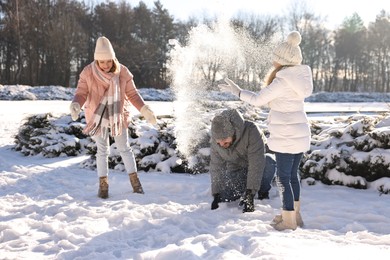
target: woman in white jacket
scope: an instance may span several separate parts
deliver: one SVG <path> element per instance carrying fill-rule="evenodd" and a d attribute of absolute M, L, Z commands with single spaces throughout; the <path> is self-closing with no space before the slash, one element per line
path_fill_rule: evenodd
<path fill-rule="evenodd" d="M 242 89 L 231 80 L 225 78 L 226 84 L 219 85 L 221 90 L 230 92 L 234 94 L 244 101 L 256 106 L 261 106 L 268 105 L 270 108 L 268 119 L 268 126 L 270 135 L 267 141 L 269 148 L 275 153 L 277 168 L 277 179 L 282 201 L 282 214 L 275 217 L 273 221 L 274 228 L 278 230 L 291 229 L 295 229 L 299 226 L 303 226 L 303 222 L 300 214 L 300 181 L 298 172 L 298 168 L 303 155 L 310 147 L 310 129 L 307 117 L 304 108 L 304 99 L 312 94 L 313 88 L 312 73 L 310 67 L 305 65 L 301 65 L 302 59 L 301 51 L 299 45 L 301 41 L 301 36 L 298 31 L 293 31 L 288 36 L 285 42 L 283 42 L 274 49 L 272 60 L 274 68 L 266 80 L 266 87 L 262 89 L 259 93 L 255 93 Z"/>

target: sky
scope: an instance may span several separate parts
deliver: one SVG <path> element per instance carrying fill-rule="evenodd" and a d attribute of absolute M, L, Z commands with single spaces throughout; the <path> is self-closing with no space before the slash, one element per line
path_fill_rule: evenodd
<path fill-rule="evenodd" d="M 262 15 L 266 14 L 277 15 L 282 15 L 287 13 L 292 4 L 296 0 L 280 0 L 276 1 L 252 0 L 198 0 L 194 1 L 172 0 L 160 0 L 163 6 L 177 19 L 184 20 L 191 16 L 202 16 L 205 14 L 213 16 L 222 14 L 229 16 L 233 15 L 239 10 L 256 13 Z M 313 11 L 313 13 L 322 17 L 327 17 L 327 23 L 330 27 L 340 25 L 345 18 L 350 16 L 356 11 L 366 23 L 375 21 L 376 15 L 383 9 L 390 13 L 390 2 L 383 0 L 366 0 L 356 1 L 334 0 L 321 1 L 315 0 L 306 0 L 307 9 Z M 143 0 L 143 2 L 152 7 L 155 0 Z M 139 0 L 125 0 L 134 5 L 138 5 Z"/>
<path fill-rule="evenodd" d="M 105 259 L 168 260 L 232 259 L 319 260 L 351 258 L 358 260 L 387 259 L 390 253 L 390 218 L 389 195 L 380 196 L 377 189 L 380 184 L 390 186 L 389 177 L 370 184 L 369 189 L 363 190 L 334 185 L 325 185 L 318 181 L 311 185 L 312 179 L 302 180 L 301 211 L 305 226 L 294 231 L 275 231 L 270 224 L 273 217 L 280 212 L 280 200 L 276 186 L 272 187 L 269 200 L 255 200 L 255 212 L 243 213 L 237 202 L 221 203 L 217 210 L 211 211 L 210 175 L 206 173 L 195 175 L 152 171 L 138 173 L 146 194 L 133 194 L 127 174 L 119 170 L 109 170 L 110 196 L 104 200 L 97 197 L 98 184 L 95 170 L 82 167 L 81 163 L 88 159 L 86 155 L 71 157 L 64 156 L 49 158 L 39 155 L 27 157 L 12 149 L 15 136 L 25 116 L 50 112 L 58 119 L 58 128 L 71 121 L 69 113 L 69 100 L 50 100 L 18 101 L 0 100 L 0 255 L 2 259 L 14 259 L 101 260 Z M 150 102 L 152 109 L 158 113 L 173 112 L 171 102 Z M 325 118 L 322 113 L 331 107 L 319 103 L 313 110 L 317 110 L 316 120 L 324 120 L 322 126 L 328 125 L 329 117 Z M 65 88 L 47 87 L 39 93 L 47 99 L 52 98 Z M 137 121 L 139 129 L 151 129 L 144 121 Z M 11 86 L 15 92 L 29 90 L 18 86 Z M 332 103 L 332 109 L 337 108 L 337 103 Z M 350 177 L 342 176 L 346 180 L 354 180 Z M 0 90 L 8 93 L 9 87 Z M 149 95 L 159 95 L 153 91 Z M 68 95 L 66 91 L 60 97 Z"/>

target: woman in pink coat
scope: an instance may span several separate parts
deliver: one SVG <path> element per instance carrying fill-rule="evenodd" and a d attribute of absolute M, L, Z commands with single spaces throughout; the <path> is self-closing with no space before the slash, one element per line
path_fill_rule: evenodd
<path fill-rule="evenodd" d="M 137 90 L 133 80 L 133 76 L 130 72 L 127 67 L 119 63 L 116 57 L 112 46 L 109 40 L 105 37 L 99 37 L 96 43 L 94 57 L 94 61 L 85 67 L 80 75 L 75 95 L 70 106 L 71 115 L 73 120 L 77 120 L 81 107 L 84 107 L 86 122 L 87 124 L 83 132 L 91 136 L 96 143 L 97 149 L 96 160 L 97 172 L 99 179 L 99 187 L 98 196 L 101 198 L 108 198 L 108 166 L 109 144 L 109 134 L 113 137 L 121 156 L 130 179 L 130 182 L 135 193 L 144 193 L 142 186 L 137 175 L 137 169 L 134 155 L 128 141 L 128 124 L 130 109 L 131 105 L 135 106 L 149 123 L 156 124 L 156 118 L 152 110 L 147 106 Z"/>
<path fill-rule="evenodd" d="M 302 227 L 303 223 L 300 212 L 300 183 L 298 169 L 304 152 L 310 150 L 310 140 L 311 136 L 309 123 L 304 108 L 304 99 L 312 94 L 313 89 L 312 72 L 309 66 L 301 64 L 302 60 L 302 55 L 299 45 L 301 41 L 301 35 L 296 31 L 292 31 L 284 42 L 280 43 L 274 50 L 272 60 L 274 68 L 268 77 L 264 88 L 258 93 L 244 90 L 230 80 L 226 78 L 226 84 L 219 85 L 221 90 L 228 91 L 234 94 L 244 101 L 256 106 L 262 106 L 267 105 L 271 108 L 268 117 L 268 127 L 270 135 L 267 141 L 268 146 L 275 154 L 277 169 L 277 180 L 280 191 L 282 203 L 282 214 L 275 217 L 273 223 L 274 228 L 278 230 L 291 229 L 295 230 L 298 226 Z"/>

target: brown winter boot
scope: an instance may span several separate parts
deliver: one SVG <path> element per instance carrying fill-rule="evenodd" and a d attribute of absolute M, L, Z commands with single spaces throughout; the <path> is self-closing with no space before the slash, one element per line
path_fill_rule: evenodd
<path fill-rule="evenodd" d="M 100 177 L 99 180 L 99 184 L 98 197 L 105 199 L 108 198 L 108 190 L 109 186 L 108 181 L 108 177 L 106 176 L 104 177 Z"/>
<path fill-rule="evenodd" d="M 144 194 L 144 192 L 141 184 L 136 172 L 129 174 L 130 182 L 133 189 L 133 192 L 136 193 Z"/>

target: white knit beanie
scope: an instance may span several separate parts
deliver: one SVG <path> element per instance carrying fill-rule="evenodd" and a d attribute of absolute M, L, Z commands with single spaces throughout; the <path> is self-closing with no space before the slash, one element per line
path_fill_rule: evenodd
<path fill-rule="evenodd" d="M 104 37 L 99 37 L 97 40 L 95 49 L 94 58 L 96 60 L 114 60 L 115 58 L 115 53 L 112 46 L 108 38 Z"/>
<path fill-rule="evenodd" d="M 302 56 L 301 51 L 299 45 L 302 39 L 300 33 L 297 31 L 291 31 L 287 37 L 286 41 L 283 42 L 276 47 L 273 52 L 273 60 L 281 65 L 297 65 L 301 64 L 302 60 Z"/>

